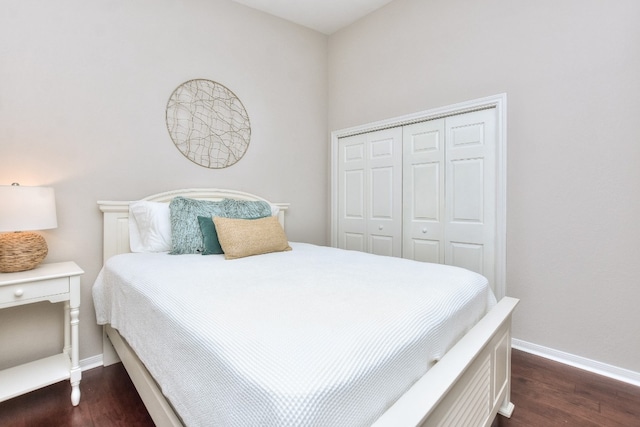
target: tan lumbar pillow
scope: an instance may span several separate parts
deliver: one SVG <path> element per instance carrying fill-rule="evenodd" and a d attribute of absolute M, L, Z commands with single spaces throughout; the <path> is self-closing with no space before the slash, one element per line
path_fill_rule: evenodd
<path fill-rule="evenodd" d="M 288 251 L 291 250 L 285 233 L 277 217 L 272 216 L 256 219 L 240 219 L 220 217 L 215 216 L 213 219 L 220 244 L 224 252 L 226 259 L 233 259 L 274 252 Z"/>

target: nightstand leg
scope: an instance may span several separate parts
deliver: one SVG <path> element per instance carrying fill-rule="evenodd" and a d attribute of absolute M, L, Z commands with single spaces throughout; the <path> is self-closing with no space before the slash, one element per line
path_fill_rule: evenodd
<path fill-rule="evenodd" d="M 79 386 L 81 378 L 81 370 L 79 366 L 78 330 L 79 320 L 79 307 L 73 307 L 70 311 L 71 346 L 71 361 L 70 380 L 72 388 L 71 397 L 72 404 L 76 407 L 79 403 L 80 399 L 80 388 Z"/>
<path fill-rule="evenodd" d="M 76 370 L 72 370 L 71 373 L 71 379 L 72 377 L 71 384 L 72 388 L 71 397 L 71 401 L 73 406 L 77 406 L 79 404 L 81 392 L 80 391 L 80 378 L 76 381 L 73 380 L 74 376 L 75 377 L 81 378 L 81 374 L 80 370 L 74 371 Z"/>
<path fill-rule="evenodd" d="M 63 352 L 71 358 L 70 352 L 71 348 L 70 335 L 70 306 L 69 301 L 65 301 L 64 306 L 64 343 Z"/>

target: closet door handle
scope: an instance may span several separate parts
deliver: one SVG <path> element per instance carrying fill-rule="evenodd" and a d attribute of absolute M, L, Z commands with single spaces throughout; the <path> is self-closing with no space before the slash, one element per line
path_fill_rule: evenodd
<path fill-rule="evenodd" d="M 383 228 L 383 225 L 379 225 L 378 228 L 378 230 L 381 230 L 379 231 L 383 230 L 384 226 Z"/>
<path fill-rule="evenodd" d="M 427 228 L 424 228 L 421 230 L 423 234 L 427 234 L 428 231 Z"/>

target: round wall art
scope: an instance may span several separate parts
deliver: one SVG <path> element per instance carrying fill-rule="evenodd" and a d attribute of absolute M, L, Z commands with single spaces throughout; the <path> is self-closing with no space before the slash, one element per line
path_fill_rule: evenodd
<path fill-rule="evenodd" d="M 166 106 L 166 121 L 168 131 L 173 142 L 183 155 L 196 164 L 209 168 L 217 169 L 229 167 L 239 161 L 248 149 L 251 133 L 249 117 L 239 98 L 230 90 L 219 83 L 204 79 L 194 79 L 181 84 L 172 93 Z"/>

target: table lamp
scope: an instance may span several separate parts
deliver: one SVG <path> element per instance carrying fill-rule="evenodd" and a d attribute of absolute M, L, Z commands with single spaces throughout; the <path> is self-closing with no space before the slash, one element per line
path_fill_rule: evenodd
<path fill-rule="evenodd" d="M 57 222 L 54 192 L 53 188 L 24 186 L 16 184 L 0 186 L 0 273 L 23 271 L 33 269 L 46 257 L 48 250 L 45 238 L 32 231 L 56 228 Z"/>

